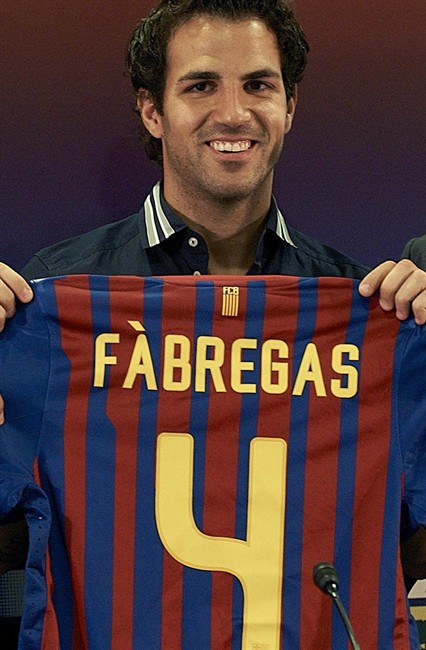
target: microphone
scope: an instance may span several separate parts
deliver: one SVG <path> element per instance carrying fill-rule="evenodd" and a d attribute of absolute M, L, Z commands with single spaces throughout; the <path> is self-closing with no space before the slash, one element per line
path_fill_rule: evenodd
<path fill-rule="evenodd" d="M 354 650 L 360 650 L 360 647 L 355 638 L 354 632 L 345 609 L 339 595 L 338 589 L 339 587 L 339 580 L 335 567 L 329 563 L 321 562 L 314 566 L 313 571 L 313 578 L 317 587 L 332 598 L 338 610 L 344 625 L 353 649 Z"/>

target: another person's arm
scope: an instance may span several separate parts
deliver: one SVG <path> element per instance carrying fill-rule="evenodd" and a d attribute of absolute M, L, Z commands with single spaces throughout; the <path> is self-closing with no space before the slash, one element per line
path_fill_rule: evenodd
<path fill-rule="evenodd" d="M 426 234 L 419 237 L 414 238 L 407 242 L 403 250 L 401 257 L 407 259 L 412 260 L 420 269 L 426 270 Z"/>

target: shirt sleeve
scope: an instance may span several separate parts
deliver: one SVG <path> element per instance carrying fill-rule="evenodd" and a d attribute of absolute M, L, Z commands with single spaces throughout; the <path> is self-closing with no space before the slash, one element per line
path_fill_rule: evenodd
<path fill-rule="evenodd" d="M 404 476 L 404 500 L 407 507 L 410 527 L 413 531 L 420 525 L 426 526 L 426 326 L 414 326 L 410 334 L 401 363 L 399 382 L 398 417 Z"/>
<path fill-rule="evenodd" d="M 48 277 L 52 275 L 47 266 L 35 255 L 30 259 L 24 267 L 21 272 L 22 276 L 28 281 L 35 279 L 43 278 Z"/>

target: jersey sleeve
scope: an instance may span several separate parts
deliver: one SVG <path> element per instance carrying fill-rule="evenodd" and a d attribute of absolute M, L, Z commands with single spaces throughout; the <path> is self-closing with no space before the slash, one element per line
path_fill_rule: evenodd
<path fill-rule="evenodd" d="M 34 485 L 33 471 L 42 423 L 44 406 L 49 374 L 49 336 L 48 329 L 37 300 L 37 298 L 27 305 L 20 305 L 16 314 L 7 324 L 4 331 L 0 336 L 0 392 L 5 402 L 5 423 L 0 429 L 0 469 L 2 480 L 0 484 L 0 516 L 4 516 L 22 500 L 25 490 Z"/>
<path fill-rule="evenodd" d="M 404 474 L 404 498 L 408 513 L 410 529 L 414 531 L 420 524 L 426 527 L 426 326 L 414 326 L 410 335 L 402 357 L 399 381 L 398 419 Z"/>
<path fill-rule="evenodd" d="M 35 286 L 35 299 L 27 305 L 20 305 L 15 316 L 8 322 L 4 331 L 0 336 L 0 390 L 5 402 L 5 423 L 0 429 L 0 526 L 16 517 L 25 518 L 28 531 L 28 549 L 25 571 L 24 602 L 31 604 L 24 608 L 20 629 L 19 647 L 32 648 L 41 647 L 47 609 L 46 553 L 52 519 L 50 505 L 46 492 L 39 486 L 38 465 L 38 452 L 45 414 L 45 403 L 49 380 L 51 350 L 48 325 L 37 291 Z"/>

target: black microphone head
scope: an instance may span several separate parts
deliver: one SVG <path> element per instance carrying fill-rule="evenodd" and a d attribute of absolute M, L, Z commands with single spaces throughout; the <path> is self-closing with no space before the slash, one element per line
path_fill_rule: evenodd
<path fill-rule="evenodd" d="M 330 588 L 334 591 L 336 591 L 339 585 L 338 576 L 336 570 L 332 564 L 324 562 L 320 562 L 314 566 L 313 571 L 313 578 L 316 586 L 324 592 L 330 595 Z"/>

